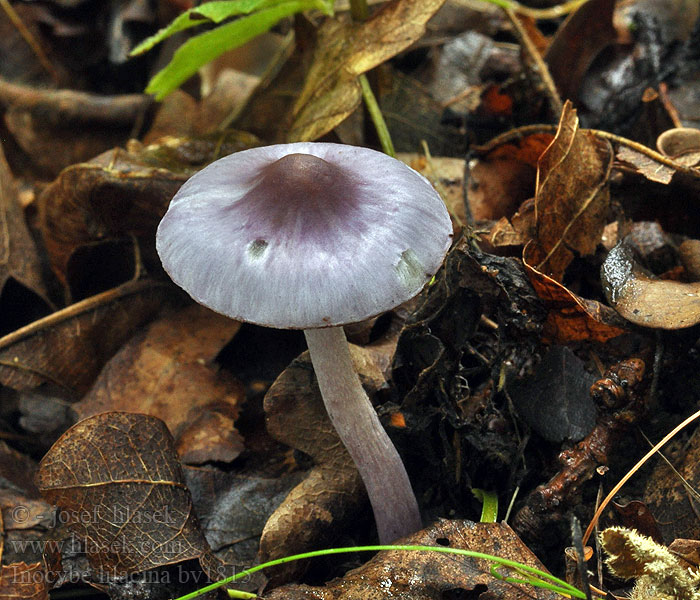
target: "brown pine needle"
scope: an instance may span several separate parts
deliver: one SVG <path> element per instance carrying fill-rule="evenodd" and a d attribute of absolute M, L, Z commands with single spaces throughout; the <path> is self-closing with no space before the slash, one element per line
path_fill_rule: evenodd
<path fill-rule="evenodd" d="M 613 488 L 599 506 L 589 524 L 583 537 L 583 544 L 585 545 L 589 539 L 594 527 L 603 512 L 609 503 L 615 496 L 622 487 L 646 462 L 650 458 L 679 432 L 685 427 L 700 417 L 700 411 L 697 411 L 682 422 L 670 432 L 660 441 L 631 469 L 626 474 Z"/>

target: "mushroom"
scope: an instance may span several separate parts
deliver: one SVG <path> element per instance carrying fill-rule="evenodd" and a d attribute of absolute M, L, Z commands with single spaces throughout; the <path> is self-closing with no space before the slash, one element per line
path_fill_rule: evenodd
<path fill-rule="evenodd" d="M 385 543 L 422 528 L 418 506 L 401 458 L 381 424 L 352 367 L 348 345 L 342 325 L 357 322 L 386 311 L 417 295 L 439 268 L 450 245 L 452 234 L 451 220 L 438 193 L 423 176 L 401 162 L 376 151 L 339 144 L 307 142 L 267 146 L 242 151 L 217 160 L 190 178 L 177 192 L 158 228 L 156 243 L 163 266 L 172 279 L 199 303 L 234 319 L 282 329 L 303 329 L 320 390 L 331 421 L 360 472 L 372 506 L 380 540 Z"/>

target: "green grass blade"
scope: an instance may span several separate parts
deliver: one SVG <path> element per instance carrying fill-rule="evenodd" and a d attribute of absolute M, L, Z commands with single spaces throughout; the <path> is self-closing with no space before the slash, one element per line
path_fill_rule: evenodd
<path fill-rule="evenodd" d="M 302 11 L 317 8 L 320 3 L 316 0 L 295 0 L 284 2 L 226 24 L 188 40 L 176 51 L 170 63 L 153 77 L 146 88 L 146 92 L 154 95 L 159 101 L 197 72 L 200 67 L 227 51 L 243 44 L 255 37 L 267 31 L 283 18 Z"/>
<path fill-rule="evenodd" d="M 180 597 L 175 600 L 192 600 L 220 587 L 227 585 L 263 569 L 303 559 L 315 557 L 362 551 L 413 551 L 445 553 L 480 559 L 495 563 L 503 567 L 509 567 L 532 578 L 523 582 L 533 586 L 548 589 L 567 597 L 585 599 L 586 595 L 575 587 L 552 575 L 539 569 L 508 559 L 479 552 L 441 546 L 407 545 L 372 545 L 366 546 L 336 548 L 307 552 L 270 561 L 242 571 L 233 576 L 227 578 Z"/>

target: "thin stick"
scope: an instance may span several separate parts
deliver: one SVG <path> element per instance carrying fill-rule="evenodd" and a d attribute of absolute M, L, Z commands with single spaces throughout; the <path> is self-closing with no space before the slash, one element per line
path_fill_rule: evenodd
<path fill-rule="evenodd" d="M 621 146 L 627 147 L 659 163 L 678 171 L 696 177 L 700 177 L 700 170 L 677 163 L 672 159 L 642 144 L 603 130 L 581 128 L 580 131 L 590 133 L 599 138 L 608 140 Z M 499 146 L 512 141 L 522 139 L 527 136 L 539 133 L 556 133 L 557 126 L 549 124 L 534 124 L 510 130 L 491 139 L 485 144 L 473 148 L 474 153 L 485 154 Z"/>
<path fill-rule="evenodd" d="M 561 4 L 546 8 L 532 8 L 511 0 L 484 0 L 484 1 L 502 8 L 509 8 L 514 12 L 535 19 L 553 19 L 567 14 L 573 12 L 589 0 L 570 0 Z"/>
<path fill-rule="evenodd" d="M 512 9 L 504 6 L 503 10 L 515 29 L 515 33 L 531 62 L 531 68 L 539 78 L 543 85 L 546 94 L 548 98 L 551 110 L 554 116 L 558 118 L 562 111 L 563 105 L 561 98 L 557 90 L 548 68 L 539 52 L 533 43 L 518 17 Z"/>
<path fill-rule="evenodd" d="M 0 4 L 10 20 L 33 52 L 42 66 L 47 72 L 55 83 L 58 84 L 59 78 L 57 73 L 47 56 L 30 31 L 25 25 L 8 0 L 0 0 Z"/>

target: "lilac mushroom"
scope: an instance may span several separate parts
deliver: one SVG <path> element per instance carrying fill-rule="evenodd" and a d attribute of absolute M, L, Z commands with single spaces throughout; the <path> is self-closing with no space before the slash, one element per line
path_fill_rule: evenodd
<path fill-rule="evenodd" d="M 451 220 L 439 195 L 423 176 L 396 159 L 369 149 L 329 143 L 295 143 L 267 146 L 239 152 L 216 161 L 189 179 L 176 194 L 157 231 L 157 250 L 168 275 L 198 302 L 234 319 L 277 328 L 304 330 L 316 376 L 330 419 L 360 472 L 373 508 L 380 540 L 386 543 L 422 528 L 417 503 L 401 458 L 383 428 L 354 371 L 342 325 L 357 322 L 388 310 L 417 295 L 439 268 L 450 245 L 452 234 Z"/>

